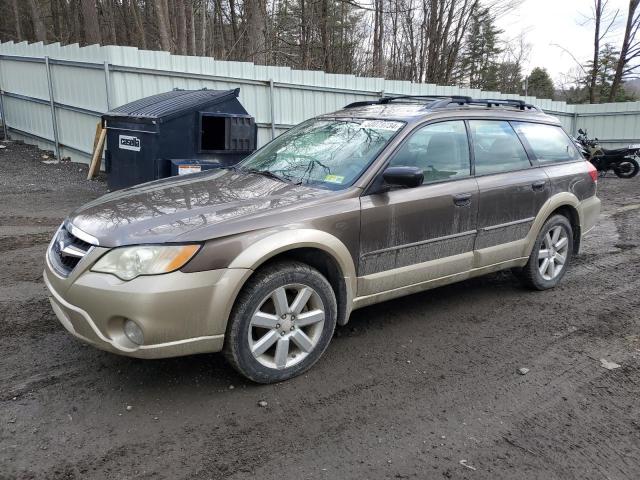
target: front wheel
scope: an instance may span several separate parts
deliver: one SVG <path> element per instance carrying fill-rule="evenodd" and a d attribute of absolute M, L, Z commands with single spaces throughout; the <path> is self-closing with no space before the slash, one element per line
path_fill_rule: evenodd
<path fill-rule="evenodd" d="M 555 287 L 564 275 L 573 253 L 573 233 L 571 225 L 567 218 L 562 215 L 555 215 L 546 221 L 538 235 L 527 263 L 521 270 L 515 272 L 527 287 L 539 290 L 543 290 Z"/>
<path fill-rule="evenodd" d="M 614 172 L 618 177 L 623 178 L 631 178 L 635 177 L 640 169 L 637 159 L 629 158 L 621 162 L 614 168 Z"/>
<path fill-rule="evenodd" d="M 303 263 L 290 261 L 273 263 L 260 270 L 249 280 L 236 300 L 227 329 L 224 351 L 228 360 L 235 369 L 248 378 L 259 383 L 273 383 L 289 379 L 306 371 L 319 359 L 331 340 L 337 319 L 337 303 L 332 287 L 323 275 L 315 269 Z"/>

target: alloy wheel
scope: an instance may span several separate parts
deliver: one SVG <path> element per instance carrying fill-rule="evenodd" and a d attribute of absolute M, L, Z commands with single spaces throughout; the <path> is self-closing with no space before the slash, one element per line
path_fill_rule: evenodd
<path fill-rule="evenodd" d="M 266 367 L 280 370 L 288 368 L 302 361 L 317 345 L 322 334 L 325 317 L 324 306 L 317 292 L 309 286 L 300 284 L 289 284 L 275 289 L 263 300 L 251 317 L 248 335 L 248 341 L 250 350 L 254 358 Z"/>
<path fill-rule="evenodd" d="M 569 248 L 569 240 L 567 230 L 561 225 L 557 225 L 550 229 L 546 234 L 541 245 L 538 255 L 538 268 L 542 278 L 548 281 L 557 277 L 563 270 L 566 262 Z"/>

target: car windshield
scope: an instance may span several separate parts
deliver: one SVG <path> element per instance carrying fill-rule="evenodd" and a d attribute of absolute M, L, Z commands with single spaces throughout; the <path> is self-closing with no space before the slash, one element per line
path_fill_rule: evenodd
<path fill-rule="evenodd" d="M 305 122 L 281 135 L 236 166 L 240 170 L 260 172 L 297 184 L 309 184 L 333 190 L 342 189 L 352 184 L 370 164 L 381 150 L 405 124 L 398 121 L 353 119 L 315 119 Z"/>

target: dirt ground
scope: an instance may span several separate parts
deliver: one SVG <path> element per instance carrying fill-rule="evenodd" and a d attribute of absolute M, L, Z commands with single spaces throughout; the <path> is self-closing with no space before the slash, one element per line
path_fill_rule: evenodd
<path fill-rule="evenodd" d="M 537 293 L 522 289 L 509 273 L 500 273 L 356 311 L 347 327 L 339 328 L 331 345 L 319 363 L 304 376 L 278 385 L 258 386 L 239 377 L 218 354 L 152 361 L 124 358 L 83 345 L 68 335 L 52 313 L 41 277 L 46 246 L 57 225 L 71 209 L 107 191 L 103 181 L 85 181 L 86 167 L 75 164 L 45 164 L 37 149 L 16 143 L 0 143 L 0 210 L 0 251 L 4 267 L 0 271 L 0 478 L 98 479 L 380 479 L 384 478 L 527 479 L 640 479 L 640 247 L 640 177 L 630 181 L 607 176 L 599 182 L 604 214 L 558 289 Z M 599 359 L 617 362 L 621 368 L 606 370 Z M 521 366 L 531 370 L 524 376 L 516 372 Z"/>

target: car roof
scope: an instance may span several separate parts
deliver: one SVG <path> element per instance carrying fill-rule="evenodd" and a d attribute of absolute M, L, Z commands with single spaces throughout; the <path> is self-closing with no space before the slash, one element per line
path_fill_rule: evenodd
<path fill-rule="evenodd" d="M 323 115 L 320 117 L 341 118 L 357 118 L 395 120 L 411 123 L 421 122 L 431 118 L 471 118 L 488 117 L 497 119 L 531 121 L 559 125 L 560 121 L 556 117 L 546 114 L 539 108 L 526 104 L 499 104 L 497 100 L 495 104 L 482 100 L 478 100 L 479 103 L 458 103 L 454 100 L 449 103 L 443 101 L 433 102 L 417 102 L 413 101 L 401 102 L 385 102 L 383 98 L 379 101 L 361 102 L 351 104 L 342 109 L 335 112 Z"/>

